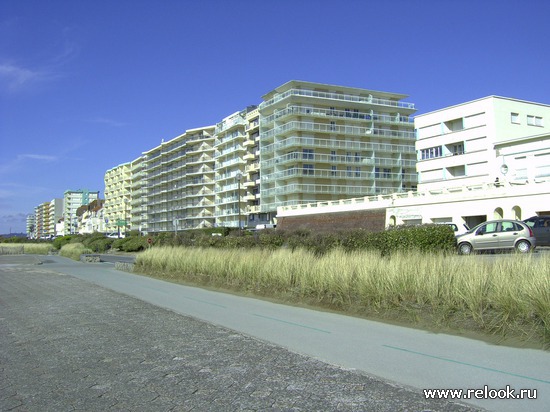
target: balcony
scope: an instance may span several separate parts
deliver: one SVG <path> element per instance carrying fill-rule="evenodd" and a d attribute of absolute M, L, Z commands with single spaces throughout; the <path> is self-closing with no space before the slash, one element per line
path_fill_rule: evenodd
<path fill-rule="evenodd" d="M 335 139 L 313 139 L 309 138 L 292 136 L 273 144 L 266 146 L 263 150 L 263 155 L 272 153 L 276 151 L 287 149 L 294 146 L 301 148 L 305 146 L 315 148 L 335 149 L 357 151 L 370 151 L 394 153 L 411 153 L 416 155 L 416 151 L 413 144 L 410 145 L 378 143 L 373 143 L 366 141 L 351 141 Z M 262 161 L 262 166 L 265 164 Z"/>
<path fill-rule="evenodd" d="M 415 107 L 413 103 L 404 102 L 386 99 L 377 98 L 371 95 L 365 96 L 361 96 L 339 93 L 322 92 L 304 89 L 291 89 L 287 91 L 276 95 L 273 98 L 261 103 L 259 106 L 260 111 L 278 103 L 283 100 L 288 99 L 294 96 L 304 97 L 321 100 L 331 100 L 335 101 L 359 103 L 384 106 L 397 108 L 401 108 L 405 110 L 415 110 Z"/>
<path fill-rule="evenodd" d="M 354 136 L 363 138 L 371 136 L 376 137 L 381 137 L 395 139 L 407 139 L 413 142 L 417 140 L 414 131 L 386 129 L 356 126 L 309 122 L 292 121 L 263 133 L 262 132 L 261 139 L 270 140 L 275 136 L 279 136 L 293 132 L 326 133 L 335 135 Z"/>
<path fill-rule="evenodd" d="M 327 109 L 328 108 L 306 107 L 293 105 L 277 111 L 273 114 L 262 118 L 262 127 L 270 125 L 275 121 L 290 116 L 307 116 L 313 118 L 345 119 L 347 123 L 353 121 L 375 123 L 384 123 L 394 125 L 404 125 L 413 127 L 415 120 L 407 115 L 401 115 L 398 113 L 391 115 L 387 113 L 379 113 L 372 110 L 366 111 L 360 111 L 342 110 L 333 108 Z"/>

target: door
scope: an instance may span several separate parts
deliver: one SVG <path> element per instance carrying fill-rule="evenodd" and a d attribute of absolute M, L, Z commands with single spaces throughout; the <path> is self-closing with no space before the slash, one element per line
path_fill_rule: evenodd
<path fill-rule="evenodd" d="M 499 240 L 498 247 L 501 248 L 513 248 L 518 237 L 519 238 L 523 229 L 521 226 L 516 223 L 508 221 L 504 221 L 499 224 L 498 239 Z"/>
<path fill-rule="evenodd" d="M 472 242 L 474 249 L 484 250 L 485 249 L 495 249 L 499 247 L 498 230 L 498 226 L 497 222 L 492 222 L 484 224 L 477 229 L 475 235 L 472 239 Z"/>
<path fill-rule="evenodd" d="M 546 246 L 550 246 L 550 217 L 546 217 L 542 218 L 539 218 L 536 225 L 536 230 L 535 234 L 537 241 L 537 245 Z"/>

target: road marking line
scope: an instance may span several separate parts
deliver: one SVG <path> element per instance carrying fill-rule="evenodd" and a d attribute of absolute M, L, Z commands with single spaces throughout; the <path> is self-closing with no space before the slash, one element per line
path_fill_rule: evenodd
<path fill-rule="evenodd" d="M 182 298 L 196 302 L 205 304 L 222 308 L 226 309 L 227 308 L 226 306 L 211 302 L 203 300 L 193 298 L 185 296 L 181 296 Z"/>
<path fill-rule="evenodd" d="M 313 327 L 284 320 L 271 317 L 257 314 L 253 314 L 253 317 L 254 316 L 275 321 L 287 324 L 317 331 L 322 332 L 327 334 L 331 334 L 331 332 L 329 331 Z"/>
<path fill-rule="evenodd" d="M 491 368 L 460 361 L 451 359 L 428 354 L 407 349 L 393 346 L 389 345 L 381 345 L 384 347 L 401 351 L 431 358 L 441 360 L 448 362 L 472 367 L 480 369 L 503 374 L 513 376 L 543 383 L 550 384 L 550 381 L 546 380 L 522 375 Z"/>

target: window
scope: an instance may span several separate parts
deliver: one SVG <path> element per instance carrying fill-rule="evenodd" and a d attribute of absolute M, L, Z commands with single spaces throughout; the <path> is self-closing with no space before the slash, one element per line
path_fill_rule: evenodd
<path fill-rule="evenodd" d="M 380 176 L 380 169 L 381 168 L 377 167 L 375 169 L 375 178 L 379 178 Z"/>
<path fill-rule="evenodd" d="M 348 177 L 352 177 L 352 168 L 351 166 L 347 166 L 346 169 L 346 173 Z"/>
<path fill-rule="evenodd" d="M 302 155 L 302 159 L 313 160 L 314 156 L 314 150 L 312 149 L 303 149 Z"/>
<path fill-rule="evenodd" d="M 351 152 L 346 152 L 346 162 L 350 162 L 352 161 L 352 157 Z"/>
<path fill-rule="evenodd" d="M 361 169 L 360 167 L 356 167 L 355 170 L 355 177 L 359 177 L 357 178 L 361 177 Z"/>
<path fill-rule="evenodd" d="M 331 166 L 331 176 L 336 176 L 337 174 L 337 167 L 335 166 Z"/>
<path fill-rule="evenodd" d="M 422 149 L 421 152 L 422 160 L 440 157 L 442 156 L 442 147 L 440 146 L 436 146 L 438 147 L 434 147 L 426 149 Z"/>
<path fill-rule="evenodd" d="M 391 178 L 391 169 L 385 168 L 383 170 L 383 175 L 382 177 L 387 179 Z"/>
<path fill-rule="evenodd" d="M 313 175 L 314 173 L 314 168 L 312 164 L 304 164 L 303 167 L 303 175 Z"/>
<path fill-rule="evenodd" d="M 361 158 L 360 160 L 360 154 L 359 152 L 355 152 L 355 162 L 360 162 Z"/>
<path fill-rule="evenodd" d="M 537 126 L 543 126 L 543 121 L 542 117 L 541 117 L 529 115 L 527 117 L 527 123 L 528 125 Z"/>
<path fill-rule="evenodd" d="M 459 155 L 464 154 L 464 147 L 463 143 L 458 143 L 451 145 L 451 147 L 450 148 L 453 155 Z"/>
<path fill-rule="evenodd" d="M 520 124 L 519 114 L 517 113 L 513 113 L 512 111 L 511 116 L 511 123 L 516 124 Z"/>
<path fill-rule="evenodd" d="M 332 161 L 336 161 L 336 151 L 332 150 L 330 153 L 330 160 Z"/>

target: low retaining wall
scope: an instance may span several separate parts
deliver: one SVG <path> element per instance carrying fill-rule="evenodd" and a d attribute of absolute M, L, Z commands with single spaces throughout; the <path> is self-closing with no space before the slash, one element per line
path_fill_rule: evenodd
<path fill-rule="evenodd" d="M 97 263 L 101 262 L 100 256 L 96 254 L 82 254 L 80 257 L 80 261 L 87 263 Z"/>
<path fill-rule="evenodd" d="M 24 246 L 16 246 L 12 247 L 0 247 L 0 255 L 17 255 L 24 254 Z"/>
<path fill-rule="evenodd" d="M 278 217 L 277 224 L 277 229 L 290 230 L 301 229 L 305 229 L 317 231 L 332 231 L 358 229 L 363 229 L 374 232 L 385 230 L 386 208 L 377 209 L 339 212 L 297 215 Z"/>

